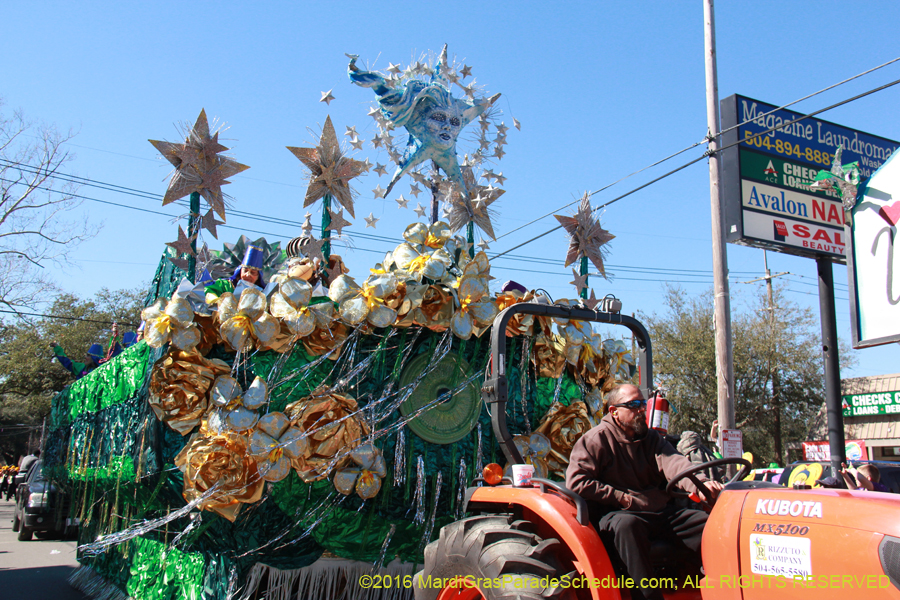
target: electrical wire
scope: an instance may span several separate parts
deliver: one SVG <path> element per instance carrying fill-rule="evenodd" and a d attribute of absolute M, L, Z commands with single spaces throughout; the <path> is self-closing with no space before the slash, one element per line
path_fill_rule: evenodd
<path fill-rule="evenodd" d="M 73 317 L 57 315 L 52 315 L 37 313 L 25 312 L 13 310 L 4 310 L 0 309 L 0 313 L 5 313 L 14 314 L 18 316 L 34 316 L 55 319 L 78 321 L 106 324 L 114 324 L 127 325 L 137 327 L 137 324 L 120 321 L 112 321 L 92 319 L 80 317 Z"/>

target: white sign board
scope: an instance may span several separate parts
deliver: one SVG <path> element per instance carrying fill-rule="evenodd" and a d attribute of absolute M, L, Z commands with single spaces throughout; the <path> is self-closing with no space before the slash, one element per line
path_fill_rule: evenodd
<path fill-rule="evenodd" d="M 796 576 L 808 577 L 812 576 L 811 559 L 811 539 L 803 537 L 799 537 L 755 534 L 750 536 L 750 547 L 751 571 L 755 574 L 792 578 Z"/>
<path fill-rule="evenodd" d="M 848 227 L 851 244 L 849 276 L 850 281 L 851 317 L 854 347 L 858 348 L 900 341 L 900 273 L 895 265 L 899 253 L 898 224 L 900 220 L 900 161 L 892 156 L 872 176 L 865 186 L 860 187 L 856 206 L 852 209 L 852 226 Z"/>
<path fill-rule="evenodd" d="M 722 440 L 721 449 L 723 458 L 741 458 L 743 454 L 742 443 L 742 434 L 740 430 L 732 429 L 724 429 L 722 432 Z"/>

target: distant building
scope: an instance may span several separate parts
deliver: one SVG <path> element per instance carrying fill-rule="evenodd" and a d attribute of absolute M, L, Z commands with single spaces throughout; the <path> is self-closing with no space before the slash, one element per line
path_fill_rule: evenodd
<path fill-rule="evenodd" d="M 848 446 L 848 455 L 864 447 L 868 460 L 900 461 L 900 373 L 878 376 L 843 379 L 841 383 L 841 391 L 845 439 Z M 811 442 L 824 441 L 828 439 L 826 409 L 824 404 L 811 425 L 805 445 L 809 448 Z M 797 456 L 792 452 L 793 458 L 804 458 Z M 792 450 L 801 451 L 801 447 Z"/>

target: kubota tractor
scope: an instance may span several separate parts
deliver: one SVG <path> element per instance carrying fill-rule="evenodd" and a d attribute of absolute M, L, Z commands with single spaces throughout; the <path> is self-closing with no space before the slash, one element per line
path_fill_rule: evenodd
<path fill-rule="evenodd" d="M 647 584 L 658 587 L 667 599 L 735 600 L 797 598 L 829 599 L 900 598 L 900 498 L 885 493 L 824 489 L 791 489 L 774 483 L 742 480 L 750 466 L 746 461 L 724 459 L 687 470 L 668 483 L 670 493 L 684 476 L 701 485 L 693 473 L 729 462 L 743 465 L 741 470 L 707 508 L 710 513 L 702 538 L 702 567 L 664 543 L 652 546 L 653 563 L 660 576 Z M 506 477 L 495 486 L 478 477 L 467 491 L 466 513 L 475 515 L 442 527 L 439 538 L 426 547 L 424 568 L 413 579 L 416 600 L 592 598 L 629 600 L 635 585 L 613 561 L 589 519 L 587 502 L 560 483 L 534 478 L 530 487 L 514 487 Z M 625 325 L 633 332 L 640 348 L 640 384 L 646 398 L 652 385 L 652 355 L 649 337 L 641 322 L 626 316 L 578 308 L 521 303 L 503 310 L 494 321 L 492 332 L 492 372 L 481 391 L 490 407 L 494 431 L 509 464 L 523 463 L 506 425 L 505 329 L 511 317 L 518 313 Z"/>

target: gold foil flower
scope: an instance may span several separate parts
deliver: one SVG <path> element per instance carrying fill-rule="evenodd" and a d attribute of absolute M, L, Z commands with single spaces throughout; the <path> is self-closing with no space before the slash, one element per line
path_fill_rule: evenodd
<path fill-rule="evenodd" d="M 329 289 L 329 298 L 339 304 L 341 317 L 348 325 L 355 326 L 366 320 L 375 327 L 383 328 L 393 324 L 398 312 L 385 304 L 385 298 L 395 293 L 398 287 L 398 281 L 391 273 L 370 276 L 360 288 L 352 278 L 346 275 L 339 276 L 331 285 Z"/>
<path fill-rule="evenodd" d="M 289 420 L 283 413 L 273 412 L 260 418 L 250 438 L 250 454 L 256 459 L 259 472 L 265 480 L 275 482 L 282 480 L 289 474 L 292 464 L 309 453 L 309 445 L 304 431 L 298 427 L 292 426 Z"/>
<path fill-rule="evenodd" d="M 562 376 L 566 366 L 565 347 L 565 341 L 559 335 L 539 333 L 535 338 L 535 343 L 533 351 L 532 360 L 537 370 L 540 377 L 558 378 Z"/>
<path fill-rule="evenodd" d="M 497 304 L 489 295 L 488 283 L 490 266 L 485 252 L 480 252 L 465 267 L 456 292 L 458 307 L 451 319 L 451 329 L 456 336 L 467 340 L 474 334 L 479 335 L 491 326 L 494 318 L 498 312 Z"/>
<path fill-rule="evenodd" d="M 292 424 L 306 432 L 309 445 L 309 454 L 295 461 L 295 468 L 302 479 L 308 483 L 326 478 L 335 469 L 343 468 L 351 458 L 347 456 L 338 457 L 359 445 L 369 431 L 365 423 L 359 418 L 357 402 L 351 397 L 333 393 L 326 393 L 305 398 L 287 406 L 284 412 L 291 420 Z"/>
<path fill-rule="evenodd" d="M 410 243 L 404 243 L 397 246 L 392 255 L 393 264 L 400 270 L 405 271 L 409 277 L 418 283 L 422 283 L 423 278 L 435 281 L 442 281 L 447 274 L 447 269 L 452 266 L 453 262 L 452 256 L 442 247 L 432 251 L 427 251 L 425 246 L 420 250 Z"/>
<path fill-rule="evenodd" d="M 272 296 L 270 303 L 270 314 L 285 323 L 294 335 L 302 337 L 310 334 L 316 328 L 316 320 L 315 316 L 308 306 L 312 293 L 312 287 L 303 279 L 289 278 L 279 284 L 278 289 Z"/>
<path fill-rule="evenodd" d="M 193 322 L 194 313 L 186 299 L 175 296 L 170 300 L 159 299 L 141 312 L 141 317 L 145 324 L 145 339 L 152 348 L 159 348 L 170 341 L 181 350 L 190 351 L 194 349 L 201 340 L 201 333 Z"/>
<path fill-rule="evenodd" d="M 280 329 L 278 320 L 266 311 L 267 305 L 266 297 L 260 289 L 247 288 L 241 294 L 239 302 L 231 293 L 225 293 L 220 297 L 218 314 L 221 325 L 220 329 L 222 336 L 231 346 L 235 351 L 242 351 L 249 340 L 254 340 L 260 346 L 264 346 L 274 338 Z"/>
<path fill-rule="evenodd" d="M 344 495 L 350 495 L 355 491 L 364 500 L 376 497 L 381 487 L 381 479 L 387 476 L 386 464 L 381 451 L 371 443 L 366 443 L 359 446 L 350 453 L 350 458 L 356 466 L 335 471 L 334 480 L 335 488 Z"/>
<path fill-rule="evenodd" d="M 199 424 L 208 407 L 208 392 L 217 376 L 227 374 L 231 368 L 219 359 L 207 360 L 196 352 L 186 352 L 172 348 L 153 366 L 149 386 L 149 404 L 157 418 L 182 435 L 187 435 Z"/>
<path fill-rule="evenodd" d="M 525 435 L 515 436 L 513 440 L 515 445 L 526 464 L 530 464 L 534 466 L 534 472 L 533 476 L 537 478 L 547 478 L 549 471 L 547 458 L 550 453 L 551 447 L 550 442 L 544 434 L 536 432 L 529 436 Z M 511 465 L 507 465 L 505 472 L 506 475 L 511 477 Z"/>
<path fill-rule="evenodd" d="M 451 239 L 451 232 L 448 224 L 439 221 L 429 226 L 421 223 L 415 223 L 408 226 L 403 234 L 404 239 L 410 244 L 420 247 L 425 246 L 434 250 L 441 248 Z"/>
<path fill-rule="evenodd" d="M 203 510 L 211 510 L 234 522 L 242 504 L 260 501 L 265 481 L 258 472 L 256 462 L 248 453 L 248 441 L 245 436 L 230 432 L 212 435 L 202 427 L 200 433 L 195 434 L 175 458 L 174 462 L 184 474 L 183 497 L 189 502 L 199 498 L 216 485 L 218 490 L 198 506 Z"/>
<path fill-rule="evenodd" d="M 547 457 L 547 461 L 550 472 L 556 477 L 564 480 L 571 452 L 577 440 L 594 425 L 587 405 L 583 402 L 574 402 L 567 406 L 557 403 L 553 404 L 544 417 L 536 431 L 545 436 L 549 440 L 551 448 Z"/>
<path fill-rule="evenodd" d="M 610 358 L 610 372 L 614 374 L 617 380 L 629 380 L 632 376 L 635 362 L 630 350 L 623 340 L 608 339 L 603 342 L 603 347 Z"/>
<path fill-rule="evenodd" d="M 245 392 L 242 392 L 239 383 L 233 378 L 229 376 L 221 376 L 215 379 L 211 393 L 211 401 L 215 409 L 209 416 L 208 425 L 210 430 L 217 433 L 226 430 L 231 430 L 240 432 L 249 430 L 257 423 L 259 416 L 257 410 L 267 401 L 267 388 L 264 380 L 257 376 Z"/>

